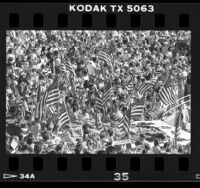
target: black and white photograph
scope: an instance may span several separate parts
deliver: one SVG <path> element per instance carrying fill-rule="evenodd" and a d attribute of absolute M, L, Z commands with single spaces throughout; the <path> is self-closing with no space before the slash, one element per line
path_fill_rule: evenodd
<path fill-rule="evenodd" d="M 142 154 L 191 154 L 191 42 L 191 31 L 185 30 L 8 30 L 6 34 L 6 112 L 5 141 L 6 152 L 10 154 Z"/>

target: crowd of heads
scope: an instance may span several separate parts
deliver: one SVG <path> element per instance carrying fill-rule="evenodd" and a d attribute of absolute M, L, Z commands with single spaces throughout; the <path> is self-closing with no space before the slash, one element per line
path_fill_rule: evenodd
<path fill-rule="evenodd" d="M 126 86 L 133 75 L 135 84 L 150 80 L 157 76 L 158 80 L 155 92 L 157 92 L 166 77 L 166 73 L 170 72 L 171 79 L 174 84 L 181 83 L 183 95 L 190 94 L 191 74 L 191 35 L 190 31 L 88 31 L 61 31 L 49 30 L 45 31 L 21 30 L 19 31 L 8 31 L 6 39 L 7 67 L 6 80 L 7 78 L 6 95 L 6 100 L 8 104 L 7 118 L 14 120 L 13 126 L 20 128 L 18 135 L 6 134 L 6 143 L 7 151 L 11 153 L 119 153 L 157 153 L 165 151 L 174 151 L 172 142 L 167 142 L 155 140 L 152 146 L 146 143 L 140 142 L 140 136 L 132 135 L 121 137 L 116 131 L 111 122 L 119 118 L 127 108 L 126 101 L 130 95 L 138 98 L 136 91 L 128 91 Z M 48 120 L 40 120 L 34 117 L 34 114 L 37 103 L 38 87 L 41 86 L 41 93 L 44 93 L 55 77 L 59 78 L 59 88 L 61 93 L 61 97 L 68 107 L 71 124 L 62 128 L 58 127 L 58 116 L 52 117 Z M 104 92 L 106 83 L 110 81 L 115 89 L 113 97 L 108 105 L 108 110 L 105 117 L 101 117 L 101 121 L 106 124 L 105 131 L 99 131 L 95 126 L 95 117 L 98 112 L 95 108 L 95 97 L 94 93 L 97 89 L 101 97 Z M 159 119 L 160 112 L 156 105 L 152 94 L 146 97 L 143 120 Z M 111 54 L 114 60 L 114 71 L 111 73 L 109 65 L 99 59 L 98 54 L 102 51 Z M 63 77 L 63 67 L 68 61 L 72 66 L 75 73 L 67 72 L 71 84 L 66 86 L 66 77 Z M 118 139 L 126 139 L 135 137 L 133 143 L 126 144 L 118 150 L 112 143 Z M 18 105 L 19 96 L 23 96 L 27 104 L 26 108 L 25 119 L 23 118 Z M 178 147 L 179 153 L 190 150 Z"/>

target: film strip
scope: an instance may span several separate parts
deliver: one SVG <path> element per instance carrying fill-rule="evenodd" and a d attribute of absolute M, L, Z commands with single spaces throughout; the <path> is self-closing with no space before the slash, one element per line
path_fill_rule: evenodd
<path fill-rule="evenodd" d="M 96 3 L 94 4 L 90 3 L 48 4 L 1 4 L 0 9 L 0 56 L 2 61 L 1 72 L 1 103 L 5 105 L 1 110 L 0 114 L 2 124 L 0 134 L 0 175 L 1 181 L 67 181 L 71 182 L 76 181 L 109 181 L 129 182 L 146 181 L 194 181 L 198 182 L 200 179 L 200 164 L 199 160 L 200 156 L 199 138 L 200 128 L 198 125 L 198 108 L 199 92 L 195 86 L 195 81 L 198 85 L 198 67 L 198 47 L 200 39 L 199 34 L 200 29 L 198 23 L 200 15 L 200 4 L 167 4 L 149 3 L 110 3 L 106 4 Z M 83 30 L 88 32 L 93 31 L 117 31 L 133 31 L 137 32 L 152 31 L 156 32 L 173 31 L 177 31 L 190 32 L 192 40 L 190 45 L 191 49 L 190 53 L 192 65 L 192 77 L 193 81 L 192 100 L 193 104 L 191 129 L 183 132 L 189 136 L 189 141 L 191 149 L 189 152 L 184 152 L 182 147 L 182 152 L 170 153 L 146 153 L 148 149 L 144 149 L 145 153 L 113 153 L 112 147 L 110 153 L 106 151 L 102 153 L 103 149 L 98 153 L 86 152 L 82 154 L 69 153 L 44 153 L 38 154 L 34 153 L 35 147 L 31 153 L 26 147 L 26 152 L 12 152 L 7 146 L 7 139 L 11 137 L 9 148 L 12 147 L 20 147 L 11 141 L 15 138 L 9 135 L 7 126 L 7 106 L 5 104 L 7 93 L 7 73 L 8 69 L 16 69 L 8 67 L 4 62 L 8 62 L 8 45 L 10 45 L 12 38 L 20 39 L 20 35 L 15 36 L 11 36 L 12 32 L 29 31 L 62 31 L 66 32 Z M 47 41 L 41 42 L 43 46 L 49 45 Z M 10 47 L 15 49 L 18 43 L 13 39 L 12 43 L 17 43 L 15 46 Z M 133 140 L 135 147 L 136 145 L 135 139 L 124 139 L 128 141 Z M 154 140 L 150 142 L 156 146 L 158 146 Z M 124 147 L 127 143 L 122 143 L 120 147 Z M 36 40 L 34 37 L 32 41 L 34 45 Z M 24 52 L 21 57 L 24 58 Z M 70 34 L 65 36 L 71 37 Z M 8 35 L 10 38 L 7 42 Z M 59 48 L 59 44 L 55 48 Z M 162 124 L 158 123 L 158 127 Z M 183 140 L 186 139 L 183 135 Z M 120 46 L 117 48 L 124 48 Z M 139 122 L 146 122 L 144 120 Z M 174 131 L 174 124 L 172 128 Z"/>

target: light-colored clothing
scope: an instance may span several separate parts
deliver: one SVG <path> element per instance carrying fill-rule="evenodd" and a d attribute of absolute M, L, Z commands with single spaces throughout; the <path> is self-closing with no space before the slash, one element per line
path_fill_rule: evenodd
<path fill-rule="evenodd" d="M 87 65 L 88 73 L 90 75 L 95 75 L 96 65 L 93 61 L 89 61 Z"/>

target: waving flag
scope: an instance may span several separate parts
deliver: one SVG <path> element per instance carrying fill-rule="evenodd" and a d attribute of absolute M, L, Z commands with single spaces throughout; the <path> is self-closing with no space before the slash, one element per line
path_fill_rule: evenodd
<path fill-rule="evenodd" d="M 121 134 L 121 135 L 125 135 L 125 134 L 129 133 L 130 125 L 130 119 L 131 115 L 130 117 L 131 113 L 131 106 L 125 113 L 123 117 L 119 120 L 117 122 L 117 126 Z"/>
<path fill-rule="evenodd" d="M 137 116 L 141 116 L 143 114 L 144 106 L 144 97 L 143 97 L 137 101 L 132 105 L 131 110 L 131 117 Z"/>
<path fill-rule="evenodd" d="M 154 76 L 156 77 L 152 77 L 150 80 L 150 84 L 151 83 L 155 85 L 158 79 L 158 77 Z"/>
<path fill-rule="evenodd" d="M 51 105 L 53 106 L 49 106 L 49 111 L 52 115 L 53 114 L 56 112 L 56 108 L 55 105 Z"/>
<path fill-rule="evenodd" d="M 40 121 L 43 117 L 44 112 L 46 105 L 46 99 L 48 94 L 46 91 L 42 97 L 41 96 L 38 102 L 37 103 L 36 107 L 35 118 L 39 118 Z"/>
<path fill-rule="evenodd" d="M 129 91 L 133 91 L 134 87 L 133 88 L 133 83 L 134 79 L 133 81 L 133 76 L 132 76 L 129 82 L 126 87 L 127 90 Z"/>
<path fill-rule="evenodd" d="M 64 103 L 62 103 L 61 106 L 59 117 L 59 119 L 58 126 L 61 127 L 64 125 L 68 124 L 70 121 L 70 120 L 67 109 L 66 108 Z"/>
<path fill-rule="evenodd" d="M 56 113 L 56 106 L 54 105 L 50 106 L 47 108 L 46 120 L 47 119 L 52 119 L 54 114 Z"/>
<path fill-rule="evenodd" d="M 60 93 L 58 85 L 58 81 L 56 77 L 53 82 L 50 86 L 47 91 L 48 94 L 46 100 L 46 105 L 48 106 L 52 105 L 57 104 L 59 99 Z"/>
<path fill-rule="evenodd" d="M 106 85 L 104 94 L 103 99 L 103 104 L 104 104 L 109 101 L 110 98 L 114 95 L 113 88 L 110 82 L 109 81 L 107 85 Z"/>
<path fill-rule="evenodd" d="M 139 95 L 144 96 L 145 94 L 146 93 L 152 88 L 155 86 L 155 83 L 148 82 L 144 82 L 139 84 L 138 85 L 137 83 L 135 87 Z"/>
<path fill-rule="evenodd" d="M 161 104 L 167 105 L 171 105 L 176 104 L 176 101 L 175 92 L 172 86 L 170 81 L 170 77 L 168 77 L 168 78 L 164 84 L 160 89 L 158 93 L 158 96 L 160 100 L 163 103 Z"/>
<path fill-rule="evenodd" d="M 66 72 L 67 70 L 65 64 L 61 64 L 60 67 L 60 69 L 62 72 Z"/>
<path fill-rule="evenodd" d="M 74 77 L 76 75 L 73 67 L 70 61 L 67 61 L 66 66 L 65 64 L 65 69 L 70 72 L 74 74 Z"/>
<path fill-rule="evenodd" d="M 112 63 L 111 58 L 106 52 L 101 51 L 100 53 L 99 51 L 99 59 L 103 60 L 104 61 L 109 65 L 113 64 Z"/>
<path fill-rule="evenodd" d="M 22 106 L 24 103 L 24 97 L 20 96 L 22 97 L 19 97 L 18 102 L 17 101 L 18 106 Z"/>
<path fill-rule="evenodd" d="M 103 61 L 106 62 L 107 65 L 111 68 L 111 72 L 114 73 L 114 60 L 112 55 L 109 55 L 105 52 L 101 52 L 103 51 L 99 52 L 99 54 L 98 58 Z"/>
<path fill-rule="evenodd" d="M 103 110 L 103 101 L 100 96 L 97 90 L 96 89 L 94 95 L 95 93 L 95 100 L 96 98 L 95 104 L 95 108 L 96 108 L 101 111 Z"/>
<path fill-rule="evenodd" d="M 69 73 L 68 72 L 64 72 L 62 75 L 61 80 L 64 80 L 65 87 L 67 88 L 71 86 L 71 82 L 69 78 Z"/>

